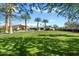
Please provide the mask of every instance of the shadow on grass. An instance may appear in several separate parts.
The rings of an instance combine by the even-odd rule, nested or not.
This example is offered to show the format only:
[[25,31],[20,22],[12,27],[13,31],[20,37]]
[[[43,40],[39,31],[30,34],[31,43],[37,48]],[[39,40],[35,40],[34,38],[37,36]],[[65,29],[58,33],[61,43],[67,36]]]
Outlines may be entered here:
[[38,36],[45,36],[56,37],[61,37],[59,36],[68,37],[79,37],[79,36],[74,35],[62,34],[47,34],[49,35],[45,34],[47,35],[43,34],[39,34]]
[[10,38],[5,38],[7,39],[3,38],[5,39],[0,38],[0,55],[3,56],[58,56],[56,55],[65,56],[78,56],[79,54],[79,39],[75,38],[70,38],[70,39],[65,41],[53,38],[52,39],[46,38],[25,38],[21,37],[15,38],[17,37],[12,37]]

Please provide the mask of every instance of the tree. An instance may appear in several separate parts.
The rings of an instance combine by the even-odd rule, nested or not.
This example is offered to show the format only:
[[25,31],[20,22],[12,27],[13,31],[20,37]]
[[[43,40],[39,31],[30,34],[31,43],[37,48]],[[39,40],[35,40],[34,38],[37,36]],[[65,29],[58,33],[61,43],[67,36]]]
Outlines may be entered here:
[[[79,18],[78,14],[79,16],[79,4],[71,3],[63,3],[65,4],[61,3],[49,3],[48,6],[48,11],[51,12],[52,12],[52,10],[56,12],[57,13],[59,13],[57,14],[65,17],[69,20],[76,20],[74,19],[78,20]],[[49,7],[50,7],[50,8],[49,9]]]
[[44,26],[44,30],[46,30],[46,25],[48,22],[48,20],[46,19],[43,20]]
[[12,32],[12,21],[13,11],[14,13],[15,9],[18,9],[16,5],[14,4],[10,4],[12,3],[6,4],[7,3],[3,4],[0,4],[0,13],[4,14],[5,16],[5,33],[8,33],[8,18],[9,20],[10,32],[11,34]]
[[5,33],[8,33],[8,15],[6,15],[5,20]]
[[3,5],[5,4],[1,4],[0,7],[0,13],[5,16],[5,33],[8,33],[8,11],[7,13],[8,7],[6,3],[4,7]]
[[23,14],[22,13],[21,18],[25,20],[25,33],[27,30],[27,23],[28,19],[32,18],[29,16],[31,15]]
[[65,24],[65,29],[74,31],[75,30],[79,30],[79,22],[75,21],[67,21]]
[[41,18],[37,17],[38,18],[35,18],[36,23],[37,21],[37,30],[40,30],[39,23],[41,20]]
[[56,31],[58,28],[58,27],[55,23],[53,26],[55,29]]

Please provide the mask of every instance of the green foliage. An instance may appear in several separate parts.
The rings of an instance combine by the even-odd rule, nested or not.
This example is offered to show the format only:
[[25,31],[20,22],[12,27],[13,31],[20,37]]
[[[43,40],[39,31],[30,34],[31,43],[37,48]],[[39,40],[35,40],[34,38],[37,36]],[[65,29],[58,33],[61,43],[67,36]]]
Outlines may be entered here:
[[38,17],[36,18],[35,19],[36,22],[40,22],[41,20],[42,19]]
[[43,20],[44,23],[48,23],[48,20],[46,19]]
[[39,32],[34,32],[20,33],[21,32],[17,33],[19,32],[12,34],[4,34],[0,35],[0,55],[3,55],[1,56],[5,55],[9,55],[12,56],[10,55],[17,56],[59,56],[57,55],[64,56],[74,56],[74,55],[78,56],[79,54],[79,33],[67,32],[53,31],[41,31]]
[[22,19],[26,20],[31,18],[30,15],[24,14],[22,14],[21,17]]

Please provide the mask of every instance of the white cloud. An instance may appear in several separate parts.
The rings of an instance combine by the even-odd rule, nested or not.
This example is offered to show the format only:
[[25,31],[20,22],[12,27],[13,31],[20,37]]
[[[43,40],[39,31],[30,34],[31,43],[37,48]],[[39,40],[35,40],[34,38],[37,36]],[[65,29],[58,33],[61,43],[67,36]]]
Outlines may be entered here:
[[55,22],[57,20],[55,19],[49,19],[49,22]]
[[[36,23],[29,23],[26,25],[31,26],[36,26]],[[25,25],[23,22],[22,25]]]

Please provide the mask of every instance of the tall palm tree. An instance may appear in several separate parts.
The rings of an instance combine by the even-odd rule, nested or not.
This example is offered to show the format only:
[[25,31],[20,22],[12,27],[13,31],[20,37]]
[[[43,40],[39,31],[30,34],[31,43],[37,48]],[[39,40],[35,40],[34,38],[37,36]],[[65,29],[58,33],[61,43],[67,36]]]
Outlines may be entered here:
[[28,19],[32,18],[29,16],[31,15],[26,14],[22,14],[21,17],[21,18],[25,20],[25,33],[27,30],[27,23]]
[[[15,9],[13,8],[18,9],[17,6],[14,4],[10,4],[12,3],[6,4],[7,3],[3,4],[0,4],[1,8],[0,6],[0,12],[4,14],[5,14],[5,33],[8,33],[8,19],[9,19],[10,31],[11,34],[12,32],[12,19],[13,13],[12,13],[14,10]],[[15,7],[15,6],[16,6],[16,7]]]
[[8,33],[8,15],[6,15],[5,20],[5,33]]
[[40,30],[39,23],[41,20],[41,18],[37,17],[38,18],[35,18],[36,23],[37,21],[37,30]]
[[2,5],[1,3],[0,8],[0,12],[4,17],[5,15],[5,33],[8,33],[8,16],[7,7],[8,7],[6,3],[4,7],[3,5],[5,4]]
[[15,16],[17,16],[12,13],[16,11],[14,10],[18,10],[18,12],[20,7],[17,6],[17,4],[13,4],[9,3],[7,9],[9,20],[9,24],[10,30],[9,28],[10,33],[13,33],[12,26],[12,17]]
[[55,29],[56,31],[58,28],[58,27],[55,23],[53,26]]
[[46,25],[48,22],[47,18],[46,20],[45,18],[43,21],[45,28],[44,26],[44,30],[46,30]]
[[13,8],[12,4],[9,4],[8,8],[9,20],[10,32],[10,33],[14,33],[12,31],[12,14]]

